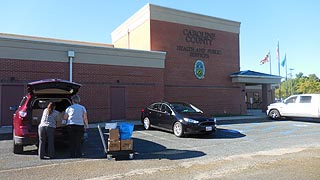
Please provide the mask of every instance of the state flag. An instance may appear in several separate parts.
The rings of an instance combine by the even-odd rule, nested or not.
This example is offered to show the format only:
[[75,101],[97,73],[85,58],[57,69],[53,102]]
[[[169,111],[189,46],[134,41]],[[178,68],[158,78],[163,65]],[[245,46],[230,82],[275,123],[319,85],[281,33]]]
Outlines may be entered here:
[[286,63],[286,54],[285,56],[282,62],[281,61],[281,66],[284,67]]
[[269,53],[267,53],[265,57],[260,61],[260,65],[262,65],[268,62],[269,62]]

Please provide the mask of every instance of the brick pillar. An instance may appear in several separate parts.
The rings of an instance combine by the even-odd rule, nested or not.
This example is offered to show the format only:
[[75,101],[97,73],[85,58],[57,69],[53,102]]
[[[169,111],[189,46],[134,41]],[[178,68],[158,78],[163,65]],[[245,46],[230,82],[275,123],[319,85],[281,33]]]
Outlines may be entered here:
[[267,110],[267,106],[272,103],[272,93],[271,84],[262,84],[262,106],[261,104],[262,111],[266,111]]

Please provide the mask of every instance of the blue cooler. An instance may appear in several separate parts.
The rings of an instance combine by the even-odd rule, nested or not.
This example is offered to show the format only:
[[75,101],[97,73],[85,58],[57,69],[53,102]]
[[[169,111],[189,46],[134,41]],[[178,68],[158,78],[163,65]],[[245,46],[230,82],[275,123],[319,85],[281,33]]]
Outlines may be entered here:
[[132,134],[134,129],[134,124],[128,123],[120,123],[119,127],[120,133],[120,140],[126,140],[131,139]]

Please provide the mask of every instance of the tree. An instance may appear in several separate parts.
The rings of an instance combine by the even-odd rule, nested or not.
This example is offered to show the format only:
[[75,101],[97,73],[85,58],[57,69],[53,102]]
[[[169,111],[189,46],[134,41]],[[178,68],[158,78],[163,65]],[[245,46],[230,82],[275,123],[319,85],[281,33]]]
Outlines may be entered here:
[[296,73],[296,78],[302,78],[303,77],[303,73],[301,72],[297,74]]
[[[311,74],[308,76],[304,76],[301,72],[297,74],[295,79],[287,79],[287,81],[282,81],[281,84],[281,89],[277,88],[275,91],[276,97],[279,97],[280,90],[282,97],[280,98],[285,98],[292,94],[290,93],[296,94],[318,93],[320,93],[320,80],[315,74]],[[286,92],[289,92],[289,94],[286,95]]]

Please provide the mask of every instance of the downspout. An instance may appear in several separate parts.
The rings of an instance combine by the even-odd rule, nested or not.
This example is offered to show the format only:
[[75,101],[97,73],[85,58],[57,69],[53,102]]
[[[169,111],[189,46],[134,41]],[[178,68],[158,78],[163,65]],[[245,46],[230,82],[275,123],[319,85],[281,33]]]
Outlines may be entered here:
[[130,49],[130,32],[128,28],[127,33],[127,48]]
[[69,81],[72,82],[72,71],[73,59],[75,55],[75,52],[73,51],[68,51],[69,65]]

